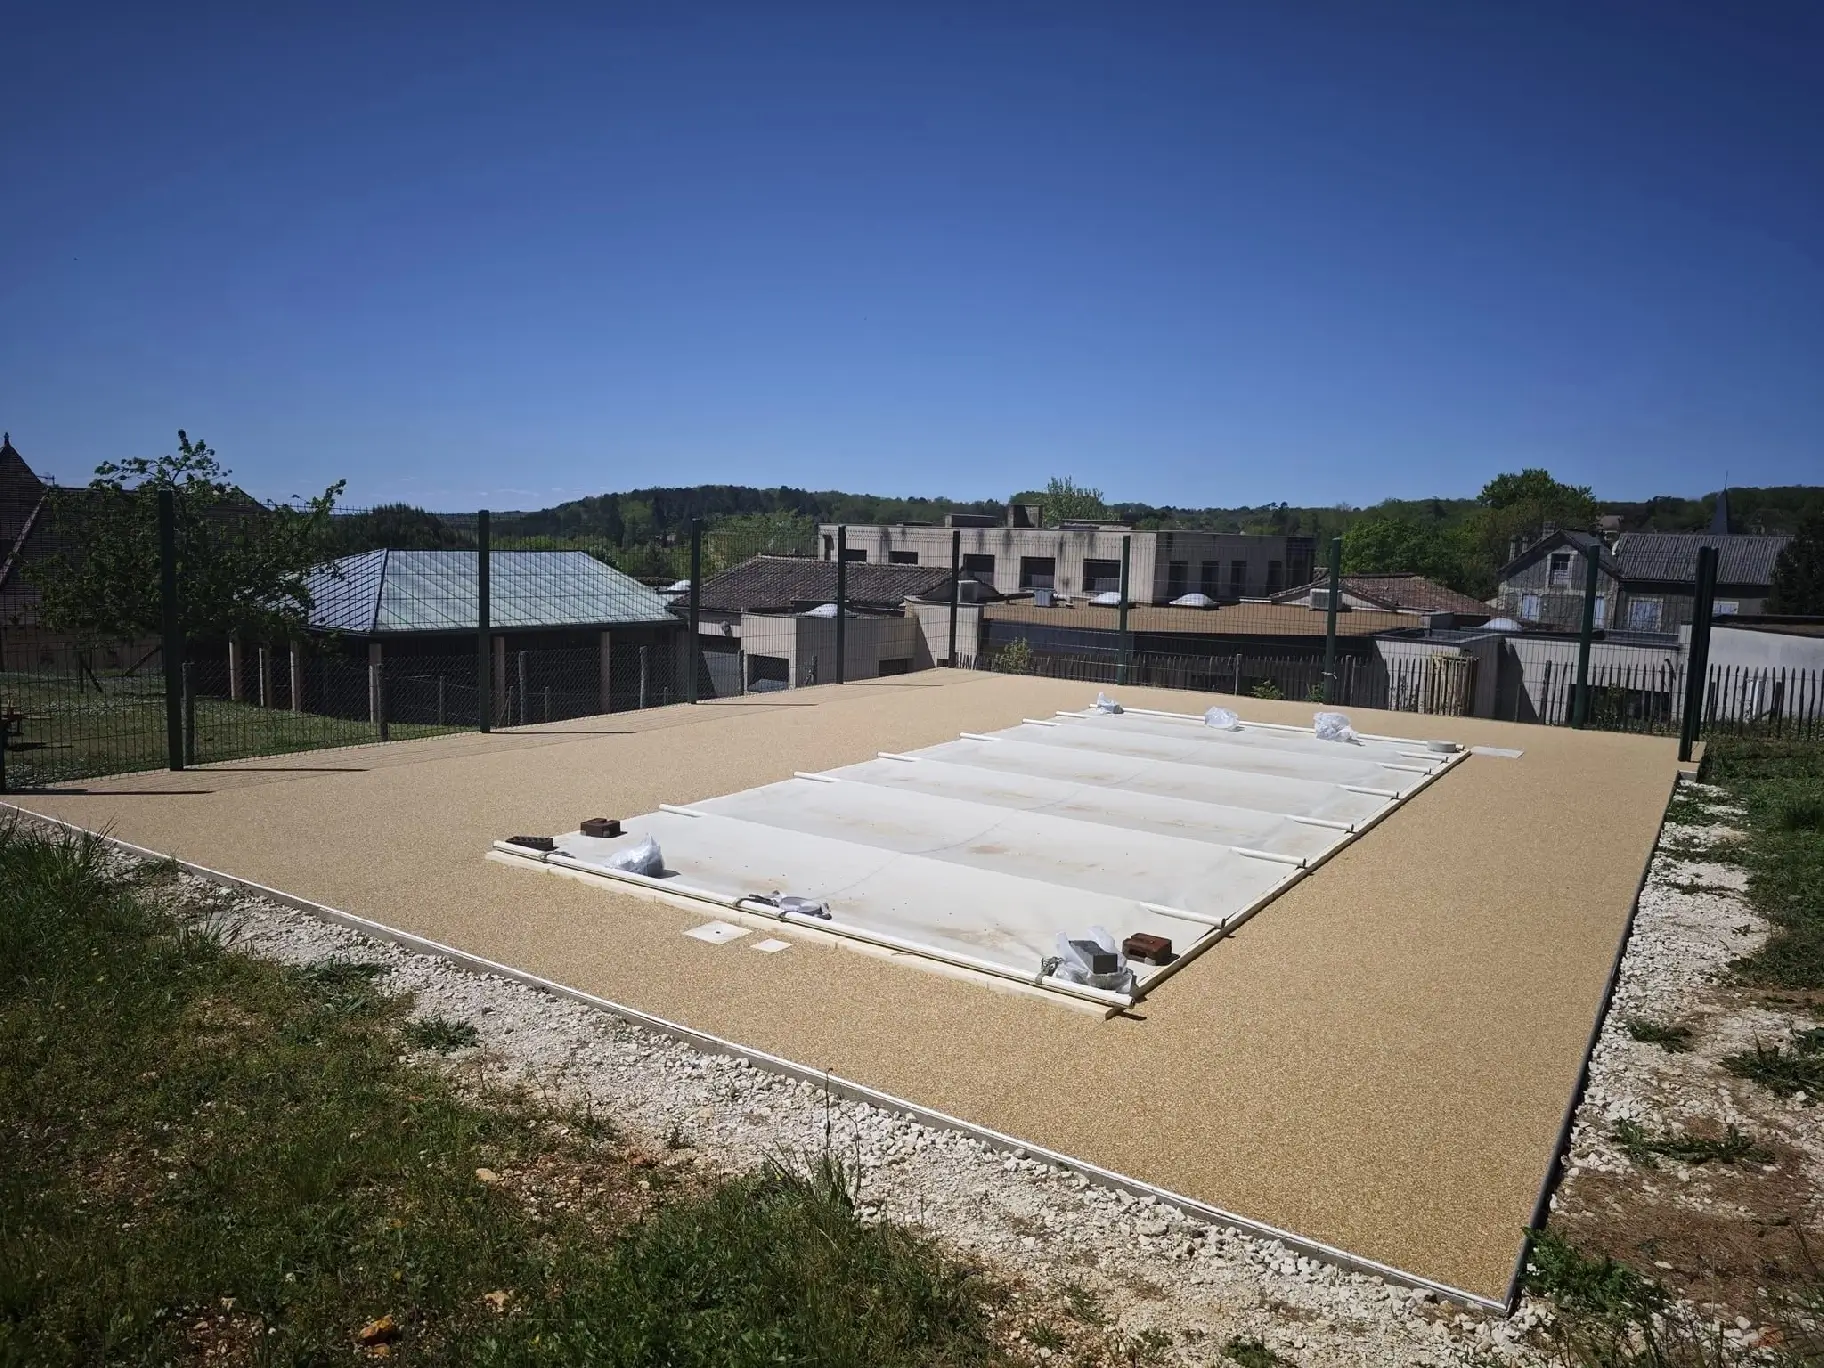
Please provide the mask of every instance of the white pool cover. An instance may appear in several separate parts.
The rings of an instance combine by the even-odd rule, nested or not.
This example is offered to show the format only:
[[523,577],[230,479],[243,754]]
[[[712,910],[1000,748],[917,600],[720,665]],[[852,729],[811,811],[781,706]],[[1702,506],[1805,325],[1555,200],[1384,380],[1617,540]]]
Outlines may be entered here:
[[[1067,714],[827,771],[629,819],[615,840],[562,835],[549,855],[497,842],[504,855],[702,900],[1116,1007],[1126,1006],[1467,754],[1434,751],[1423,741],[1363,735],[1352,743],[1319,740],[1310,729],[1243,721],[1240,731],[1213,730],[1199,717],[1130,709],[1121,714]],[[1080,938],[1096,925],[1120,941],[1139,931],[1168,937],[1179,959],[1164,967],[1129,961],[1137,979],[1132,992],[1111,992],[1068,981],[1047,970],[1061,932]],[[660,844],[666,868],[656,877],[621,873],[603,861],[650,836]],[[780,893],[825,905],[827,920],[758,901]]]

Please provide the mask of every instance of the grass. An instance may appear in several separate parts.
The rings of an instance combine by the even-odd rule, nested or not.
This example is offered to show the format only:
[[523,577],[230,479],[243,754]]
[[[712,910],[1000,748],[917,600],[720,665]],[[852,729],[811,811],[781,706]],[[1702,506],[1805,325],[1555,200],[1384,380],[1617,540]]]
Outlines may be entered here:
[[382,967],[352,960],[298,970],[233,953],[106,868],[98,845],[0,827],[0,1201],[0,1365],[146,1364],[207,1359],[295,1365],[358,1361],[364,1326],[390,1359],[410,1364],[959,1365],[1002,1361],[990,1332],[1002,1290],[911,1231],[857,1219],[854,1175],[827,1158],[708,1186],[676,1180],[626,1150],[609,1129],[519,1094],[467,1094],[445,1073],[399,1061],[408,1000],[385,992]]
[[1772,1155],[1731,1124],[1720,1138],[1698,1135],[1688,1131],[1655,1135],[1648,1132],[1637,1123],[1624,1120],[1616,1124],[1611,1138],[1622,1147],[1631,1161],[1646,1167],[1655,1167],[1659,1157],[1669,1158],[1685,1164],[1700,1165],[1711,1163],[1770,1162]]
[[1786,1047],[1757,1044],[1750,1050],[1726,1056],[1722,1061],[1724,1067],[1738,1076],[1749,1080],[1780,1096],[1792,1096],[1802,1092],[1814,1097],[1824,1090],[1824,1030],[1815,1029],[1794,1033]]
[[1623,1024],[1627,1033],[1634,1041],[1657,1045],[1672,1053],[1690,1052],[1693,1032],[1689,1026],[1678,1023],[1663,1023],[1644,1018],[1627,1018]]
[[478,1031],[472,1023],[436,1016],[413,1019],[406,1023],[401,1032],[406,1043],[418,1049],[447,1054],[457,1050],[475,1047],[479,1042]]
[[1787,989],[1824,989],[1824,748],[1817,743],[1719,738],[1707,744],[1703,777],[1727,789],[1746,814],[1739,822],[1748,838],[1731,849],[1748,873],[1746,899],[1772,924],[1772,933],[1762,949],[1736,963],[1739,975],[1751,985]]
[[[22,734],[11,742],[6,758],[8,788],[20,789],[102,775],[162,768],[168,763],[163,678],[156,672],[143,676],[100,675],[100,686],[74,676],[8,672],[0,675],[0,711],[15,709],[26,715]],[[366,721],[272,708],[214,698],[196,698],[196,762],[207,763],[366,743],[378,740],[377,727]],[[460,729],[424,724],[393,723],[388,733],[401,741]]]
[[1227,1341],[1222,1350],[1223,1358],[1244,1368],[1278,1368],[1282,1365],[1288,1365],[1290,1361],[1265,1346],[1260,1339],[1252,1337],[1233,1337]]

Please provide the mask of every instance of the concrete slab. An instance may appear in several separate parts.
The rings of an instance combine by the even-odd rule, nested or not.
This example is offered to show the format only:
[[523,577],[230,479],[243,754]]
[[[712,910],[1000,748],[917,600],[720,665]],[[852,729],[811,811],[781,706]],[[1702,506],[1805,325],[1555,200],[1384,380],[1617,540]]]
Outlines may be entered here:
[[[1085,705],[1093,685],[936,670],[919,675],[494,734],[468,734],[169,774],[131,776],[8,801],[326,903],[849,1078],[1339,1247],[1490,1297],[1502,1296],[1675,773],[1671,740],[1350,710],[1358,729],[1523,750],[1518,759],[1473,756],[1199,959],[1131,1016],[1105,1020],[1028,996],[994,993],[777,930],[793,953],[761,955],[684,936],[701,914],[484,863],[479,854],[501,833],[572,831],[583,816],[634,814],[848,765]],[[1189,713],[1231,699],[1128,688],[1123,703]],[[1311,705],[1247,700],[1240,706],[1267,720],[1309,724]]]

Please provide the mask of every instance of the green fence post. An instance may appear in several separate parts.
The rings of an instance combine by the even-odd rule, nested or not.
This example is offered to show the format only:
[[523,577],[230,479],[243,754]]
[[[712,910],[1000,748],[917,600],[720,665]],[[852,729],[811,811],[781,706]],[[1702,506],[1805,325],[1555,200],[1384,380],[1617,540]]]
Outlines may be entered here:
[[1691,760],[1694,744],[1700,733],[1707,688],[1708,656],[1717,564],[1717,550],[1706,546],[1699,549],[1697,565],[1697,579],[1687,655],[1687,677],[1678,758],[1681,763]]
[[1118,656],[1116,682],[1125,684],[1128,679],[1132,654],[1132,644],[1128,628],[1131,546],[1131,536],[1124,536],[1122,540],[1118,616]]
[[846,682],[847,557],[846,552],[846,524],[837,528],[837,552],[836,585],[835,682],[840,685]]
[[1325,704],[1335,704],[1338,700],[1336,685],[1336,649],[1338,605],[1342,591],[1341,571],[1342,537],[1331,538],[1327,576],[1329,591],[1327,602],[1324,666],[1322,693]]
[[699,662],[700,642],[699,631],[702,576],[701,570],[702,520],[694,517],[690,523],[690,585],[688,621],[688,640],[686,644],[686,702],[693,704],[698,701],[697,671]]
[[490,581],[491,557],[490,512],[484,509],[479,511],[477,519],[478,591],[477,680],[479,732],[488,733],[491,729],[493,703],[492,694],[492,658],[490,612]]
[[960,576],[961,540],[960,529],[953,528],[951,543],[951,593],[949,609],[947,666],[955,667],[957,663],[956,655],[960,596]]
[[182,671],[184,648],[179,609],[175,505],[174,491],[168,488],[157,491],[157,512],[159,539],[162,622],[162,648],[165,686],[168,762],[171,771],[184,770]]
[[1577,673],[1573,708],[1572,727],[1581,729],[1587,725],[1590,708],[1589,666],[1594,630],[1596,593],[1598,585],[1600,543],[1593,543],[1585,550],[1586,560],[1585,592],[1578,648]]
[[186,659],[182,666],[182,685],[184,720],[185,758],[187,765],[197,764],[196,705],[193,664]]

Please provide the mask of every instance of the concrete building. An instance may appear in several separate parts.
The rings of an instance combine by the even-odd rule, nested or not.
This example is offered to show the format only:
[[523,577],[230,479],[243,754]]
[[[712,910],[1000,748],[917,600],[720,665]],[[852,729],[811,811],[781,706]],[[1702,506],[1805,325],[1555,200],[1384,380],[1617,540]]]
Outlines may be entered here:
[[[1067,522],[1059,528],[1041,528],[1033,506],[1015,505],[1003,522],[984,515],[953,515],[943,524],[849,525],[846,530],[846,556],[855,563],[949,568],[953,533],[960,533],[962,571],[987,583],[1003,596],[1047,590],[1062,598],[1079,598],[1119,589],[1123,540],[1130,544],[1130,600],[1142,604],[1167,604],[1187,594],[1200,593],[1217,602],[1264,597],[1310,581],[1315,558],[1314,537],[1232,534],[1187,530],[1136,530],[1121,524]],[[835,560],[839,527],[826,523],[819,528],[820,558]]]

